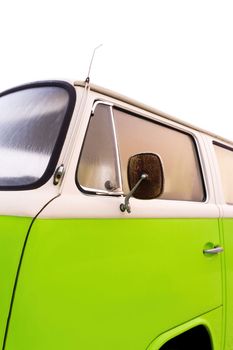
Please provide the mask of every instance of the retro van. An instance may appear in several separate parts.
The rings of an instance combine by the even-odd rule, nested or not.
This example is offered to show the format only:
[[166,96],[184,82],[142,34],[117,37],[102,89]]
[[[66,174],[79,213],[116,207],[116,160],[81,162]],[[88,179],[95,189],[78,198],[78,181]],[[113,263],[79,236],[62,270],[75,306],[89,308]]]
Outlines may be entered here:
[[2,93],[0,97],[0,331],[1,350],[182,350],[186,349],[221,350],[233,350],[233,143],[161,112],[120,95],[86,82],[45,81],[21,86]]

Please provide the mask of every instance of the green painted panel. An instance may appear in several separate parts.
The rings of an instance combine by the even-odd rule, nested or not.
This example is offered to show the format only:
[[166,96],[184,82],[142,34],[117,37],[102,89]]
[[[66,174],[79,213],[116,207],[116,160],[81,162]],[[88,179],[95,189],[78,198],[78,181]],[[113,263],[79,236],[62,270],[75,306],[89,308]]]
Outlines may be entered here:
[[8,336],[6,350],[45,350],[50,349],[110,350],[146,349],[150,342],[165,331],[218,307],[222,303],[221,257],[217,255],[210,257],[203,256],[202,250],[207,242],[219,244],[218,219],[212,219],[91,219],[55,220],[37,219],[33,225],[28,241],[18,282]]
[[226,324],[225,347],[226,350],[233,350],[233,292],[233,219],[229,219],[225,218],[222,222],[223,234],[224,240],[223,247],[224,245],[225,267],[225,309]]
[[8,314],[17,271],[20,258],[25,239],[32,219],[30,218],[14,217],[0,216],[0,345],[3,342]]
[[[157,350],[161,348],[161,346],[168,342],[170,340],[191,329],[201,325],[206,329],[210,336],[210,340],[212,344],[214,350],[223,350],[222,343],[222,326],[221,328],[222,322],[223,312],[222,307],[218,308],[213,310],[190,321],[180,325],[160,335],[151,343],[147,350]],[[207,350],[203,347],[200,347],[196,350]],[[200,344],[201,338],[196,339]]]

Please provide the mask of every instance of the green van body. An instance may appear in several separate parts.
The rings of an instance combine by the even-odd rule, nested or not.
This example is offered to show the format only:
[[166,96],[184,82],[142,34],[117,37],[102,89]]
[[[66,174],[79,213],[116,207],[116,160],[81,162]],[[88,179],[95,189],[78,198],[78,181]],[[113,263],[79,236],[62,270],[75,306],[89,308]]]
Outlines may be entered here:
[[[0,155],[10,157],[3,161],[4,170],[0,171],[1,209],[0,226],[0,334],[1,348],[5,350],[49,350],[53,349],[106,350],[165,350],[200,349],[233,350],[233,201],[228,176],[233,168],[233,143],[107,90],[83,82],[69,83],[52,81],[30,84],[0,94],[0,127],[14,131],[0,141]],[[127,178],[127,161],[135,149],[137,153],[149,152],[158,154],[164,169],[164,189],[162,195],[152,199],[129,198],[131,212],[121,211],[120,207],[130,190]],[[102,184],[106,173],[112,174],[117,185]],[[149,129],[156,133],[168,133],[168,137],[150,137]],[[138,125],[139,131],[132,132],[133,125]],[[173,137],[181,141],[173,143]],[[193,160],[189,162],[189,151]],[[174,152],[170,158],[168,152]]]

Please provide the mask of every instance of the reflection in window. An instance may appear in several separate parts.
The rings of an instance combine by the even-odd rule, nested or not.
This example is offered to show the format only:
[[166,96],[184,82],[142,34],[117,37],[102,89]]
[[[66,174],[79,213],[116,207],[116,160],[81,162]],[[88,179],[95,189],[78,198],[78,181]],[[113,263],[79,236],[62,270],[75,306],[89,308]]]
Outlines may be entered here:
[[120,181],[118,171],[117,158],[111,111],[111,107],[103,104],[98,104],[96,108],[93,116],[91,116],[80,159],[78,171],[78,183],[84,190],[88,190],[105,193],[117,193],[120,189]]
[[202,178],[200,172],[200,168],[193,140],[190,136],[186,134],[148,120],[134,116],[114,108],[114,118],[118,143],[123,181],[123,188],[125,194],[129,192],[127,173],[127,165],[130,157],[138,153],[153,153],[158,154],[162,162],[164,170],[164,193],[158,198],[166,199],[195,201],[204,201],[204,192]]
[[229,204],[233,204],[233,188],[232,184],[233,164],[233,150],[226,148],[226,147],[215,144],[214,143],[214,147],[218,162],[220,171],[222,185],[224,194],[225,202]]
[[65,116],[69,101],[69,96],[67,91],[60,87],[53,86],[47,87],[32,87],[17,91],[4,95],[0,98],[0,186],[26,186],[31,184],[40,179],[46,170],[56,143],[61,126]]

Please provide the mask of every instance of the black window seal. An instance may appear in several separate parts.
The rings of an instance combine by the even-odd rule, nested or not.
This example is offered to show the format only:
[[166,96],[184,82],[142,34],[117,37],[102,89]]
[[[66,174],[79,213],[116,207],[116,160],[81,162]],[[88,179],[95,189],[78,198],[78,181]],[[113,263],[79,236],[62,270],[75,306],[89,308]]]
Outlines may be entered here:
[[68,93],[69,99],[66,112],[56,141],[48,164],[42,176],[36,181],[30,184],[25,185],[5,186],[0,186],[0,191],[15,191],[30,190],[38,188],[45,184],[49,180],[53,174],[58,161],[69,126],[74,109],[76,101],[76,92],[74,86],[69,83],[65,81],[59,80],[48,80],[44,81],[39,81],[31,83],[18,86],[7,90],[0,93],[0,98],[9,94],[20,91],[34,88],[43,87],[59,87],[64,89]]
[[232,152],[233,152],[233,148],[227,145],[221,143],[217,141],[213,141],[213,145],[215,145],[223,148]]

